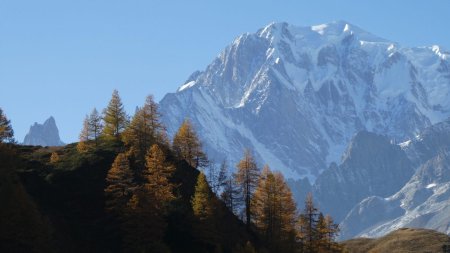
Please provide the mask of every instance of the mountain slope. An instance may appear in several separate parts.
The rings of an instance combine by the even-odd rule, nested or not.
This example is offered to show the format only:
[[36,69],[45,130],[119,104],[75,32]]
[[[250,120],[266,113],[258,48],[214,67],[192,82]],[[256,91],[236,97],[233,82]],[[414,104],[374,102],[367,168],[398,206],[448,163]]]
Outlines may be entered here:
[[443,247],[450,245],[450,238],[446,235],[432,230],[422,229],[415,229],[405,228],[393,232],[383,237],[376,239],[359,238],[346,241],[342,243],[349,253],[371,253],[380,252],[403,253],[411,253],[418,252],[416,253],[429,252],[443,252]]
[[273,23],[255,33],[243,34],[236,39],[203,71],[194,73],[175,93],[167,94],[160,103],[169,135],[173,134],[185,118],[190,118],[198,131],[205,145],[205,150],[216,163],[226,158],[233,164],[239,159],[244,148],[252,148],[260,164],[267,163],[272,167],[282,171],[287,178],[308,177],[313,180],[332,162],[339,162],[346,145],[357,131],[364,130],[386,135],[399,141],[412,138],[424,128],[450,115],[450,69],[449,56],[438,47],[407,48],[380,38],[344,21],[309,27],[298,27],[283,23]]

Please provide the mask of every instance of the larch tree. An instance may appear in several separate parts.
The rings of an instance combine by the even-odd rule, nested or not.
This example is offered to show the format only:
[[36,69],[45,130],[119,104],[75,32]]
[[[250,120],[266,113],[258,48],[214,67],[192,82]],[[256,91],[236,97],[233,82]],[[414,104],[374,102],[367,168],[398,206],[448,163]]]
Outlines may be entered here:
[[125,144],[129,146],[133,149],[138,160],[141,160],[149,149],[151,145],[157,141],[161,143],[161,140],[165,134],[165,128],[160,120],[161,115],[158,109],[158,105],[154,101],[153,96],[149,95],[146,99],[146,102],[142,108],[137,108],[136,112],[131,121],[129,125],[123,133],[123,137]]
[[97,110],[94,108],[90,115],[86,115],[86,116],[83,122],[83,127],[79,137],[79,142],[77,146],[77,150],[81,152],[87,151],[91,145],[90,146],[89,141],[94,141],[95,146],[98,146],[98,141],[100,137],[103,128],[102,119]]
[[298,238],[302,245],[302,247],[306,253],[317,253],[315,245],[317,238],[317,224],[318,220],[319,212],[315,205],[314,206],[313,198],[311,193],[309,193],[305,202],[305,206],[303,211],[300,215],[298,222]]
[[275,172],[274,176],[278,186],[279,187],[277,191],[280,192],[279,196],[279,205],[280,209],[279,213],[280,217],[280,238],[282,242],[286,252],[293,252],[297,245],[296,236],[296,226],[298,215],[297,210],[297,206],[294,200],[292,193],[283,176],[280,172]]
[[107,137],[112,137],[118,139],[123,130],[126,128],[128,122],[128,118],[123,105],[121,99],[117,90],[114,90],[110,101],[107,107],[103,113],[103,119],[104,123],[103,134]]
[[197,183],[195,188],[195,192],[192,198],[191,202],[193,211],[195,216],[197,216],[200,220],[204,220],[212,218],[214,207],[212,201],[212,193],[205,176],[201,171],[197,178]]
[[334,241],[336,236],[339,231],[338,225],[334,223],[334,222],[330,215],[325,216],[321,213],[319,213],[316,229],[317,234],[315,242],[315,251],[319,253],[327,253],[342,252],[342,248],[339,244]]
[[146,165],[144,172],[144,183],[135,189],[128,203],[127,208],[125,227],[126,234],[125,243],[126,251],[135,252],[154,252],[155,249],[165,246],[162,242],[167,227],[167,223],[165,219],[168,209],[169,203],[176,198],[173,193],[174,185],[169,181],[174,171],[174,167],[167,163],[165,154],[156,143],[150,147],[145,157]]
[[81,142],[86,142],[90,140],[90,136],[89,121],[89,117],[90,116],[86,115],[84,120],[83,123],[83,127],[81,133],[80,131],[79,140]]
[[235,179],[237,184],[244,203],[245,221],[249,229],[252,220],[252,202],[253,194],[257,186],[260,173],[254,158],[248,149],[244,151],[244,156],[237,165],[237,171]]
[[176,153],[179,157],[183,159],[190,165],[195,168],[207,166],[208,162],[206,155],[202,150],[202,145],[190,121],[186,119],[182,124],[177,132],[174,137],[173,142],[173,148]]
[[341,252],[342,248],[339,244],[335,242],[335,239],[338,234],[340,230],[338,224],[334,223],[333,219],[330,215],[326,215],[324,219],[325,226],[326,228],[324,237],[326,241],[326,251],[324,252]]
[[144,172],[145,183],[144,185],[145,189],[151,196],[154,205],[157,210],[165,211],[165,208],[170,201],[175,199],[173,192],[174,188],[174,184],[169,181],[173,174],[176,169],[171,165],[166,162],[166,156],[162,149],[157,144],[153,144],[149,150],[146,156],[146,169]]
[[256,188],[252,200],[254,218],[254,222],[256,226],[266,237],[271,238],[271,233],[273,228],[273,224],[272,224],[274,216],[274,197],[275,199],[274,179],[273,175],[268,166],[266,164],[262,171]]
[[254,194],[252,201],[254,208],[254,217],[255,225],[272,245],[273,247],[280,248],[289,245],[293,247],[295,243],[294,238],[295,233],[296,207],[291,192],[284,179],[281,173],[277,172],[273,173],[267,165],[266,165],[263,170],[257,187]]
[[107,210],[115,214],[122,214],[126,207],[128,202],[131,197],[134,188],[133,179],[133,174],[130,168],[130,164],[127,155],[123,153],[118,154],[113,163],[111,168],[108,172],[106,179],[107,186],[104,191],[106,199],[106,206]]
[[90,135],[89,130],[90,132],[89,125],[89,118],[86,114],[86,116],[83,122],[83,127],[81,132],[80,133],[79,137],[79,141],[77,145],[77,149],[79,152],[83,152],[87,151],[89,147],[88,142],[90,139]]
[[98,112],[96,108],[94,108],[88,118],[88,129],[89,129],[88,133],[88,137],[90,140],[94,140],[96,146],[98,146],[98,141],[100,137],[103,130],[103,126],[102,119],[101,115]]
[[328,234],[327,225],[325,220],[325,216],[320,212],[318,216],[316,228],[316,236],[314,245],[315,251],[320,253],[322,252],[326,252],[328,247],[328,242],[327,238]]
[[193,213],[197,220],[193,225],[194,236],[197,240],[201,241],[208,242],[208,244],[216,245],[221,242],[221,237],[218,232],[218,213],[216,208],[218,205],[209,186],[205,175],[201,171],[197,178],[197,182],[195,187],[195,191],[193,197],[191,198],[191,202]]
[[14,133],[14,132],[11,126],[10,120],[8,120],[8,119],[1,108],[0,109],[0,143],[3,142],[14,142],[14,137],[13,139]]

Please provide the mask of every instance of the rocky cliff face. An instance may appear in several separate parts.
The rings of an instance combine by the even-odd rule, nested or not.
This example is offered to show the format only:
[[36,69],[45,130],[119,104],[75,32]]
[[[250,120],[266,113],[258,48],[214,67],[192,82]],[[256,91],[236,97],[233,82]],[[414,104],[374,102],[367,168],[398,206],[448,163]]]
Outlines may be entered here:
[[350,238],[356,236],[381,236],[398,228],[405,227],[419,227],[433,229],[449,234],[450,230],[450,128],[450,119],[428,128],[414,139],[401,145],[413,159],[418,167],[411,179],[397,192],[389,196],[376,194],[365,199],[352,208],[341,224],[342,233],[341,239]]
[[342,163],[340,165],[332,164],[329,169],[323,172],[317,179],[313,188],[313,192],[321,208],[324,212],[333,215],[336,221],[341,221],[354,206],[367,197],[375,195],[383,197],[387,197],[395,193],[402,188],[411,177],[414,172],[412,164],[402,149],[397,145],[393,144],[385,137],[372,133],[362,131],[355,135],[344,154]]
[[34,123],[30,128],[29,133],[25,137],[23,143],[24,145],[45,146],[61,146],[65,144],[60,140],[59,133],[55,120],[53,117],[48,118],[43,124]]
[[160,103],[169,135],[173,135],[185,118],[190,118],[202,139],[209,157],[218,162],[226,157],[233,165],[241,158],[244,148],[252,148],[260,164],[268,163],[274,169],[282,171],[287,178],[309,177],[312,181],[333,162],[340,163],[342,153],[354,134],[363,130],[385,135],[399,142],[415,137],[424,128],[442,120],[450,115],[450,68],[449,55],[436,46],[419,48],[407,48],[371,34],[347,22],[339,21],[318,26],[300,27],[282,23],[273,23],[256,32],[241,35],[230,45],[203,71],[196,72],[174,93],[166,95]]

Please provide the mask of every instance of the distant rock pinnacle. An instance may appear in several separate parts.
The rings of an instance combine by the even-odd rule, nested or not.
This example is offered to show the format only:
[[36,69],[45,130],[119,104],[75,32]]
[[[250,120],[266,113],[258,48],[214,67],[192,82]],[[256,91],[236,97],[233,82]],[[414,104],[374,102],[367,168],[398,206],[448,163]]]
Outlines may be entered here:
[[60,140],[59,133],[55,120],[52,116],[46,120],[43,124],[38,124],[36,121],[30,128],[29,132],[25,137],[23,143],[24,145],[47,146],[61,146],[65,144]]

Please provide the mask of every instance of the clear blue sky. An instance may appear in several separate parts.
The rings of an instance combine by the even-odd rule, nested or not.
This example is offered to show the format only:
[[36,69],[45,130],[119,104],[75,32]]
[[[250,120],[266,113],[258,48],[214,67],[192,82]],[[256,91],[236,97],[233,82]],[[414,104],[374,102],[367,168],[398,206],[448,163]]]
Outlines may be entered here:
[[273,21],[284,21],[297,25],[311,25],[325,23],[335,20],[345,20],[372,33],[408,46],[417,46],[437,44],[450,50],[450,0],[440,0],[371,1],[365,0],[306,1],[294,0],[275,1],[262,0],[192,1],[70,0],[0,0],[0,106],[11,120],[18,140],[22,141],[31,124],[43,121],[51,115],[56,118],[62,140],[66,142],[76,141],[85,115],[95,107],[100,110],[106,106],[113,89],[118,89],[128,111],[132,112],[136,106],[142,104],[147,94],[154,94],[158,101],[168,92],[174,92],[188,77],[193,71],[204,69],[222,49],[241,33],[255,31]]

